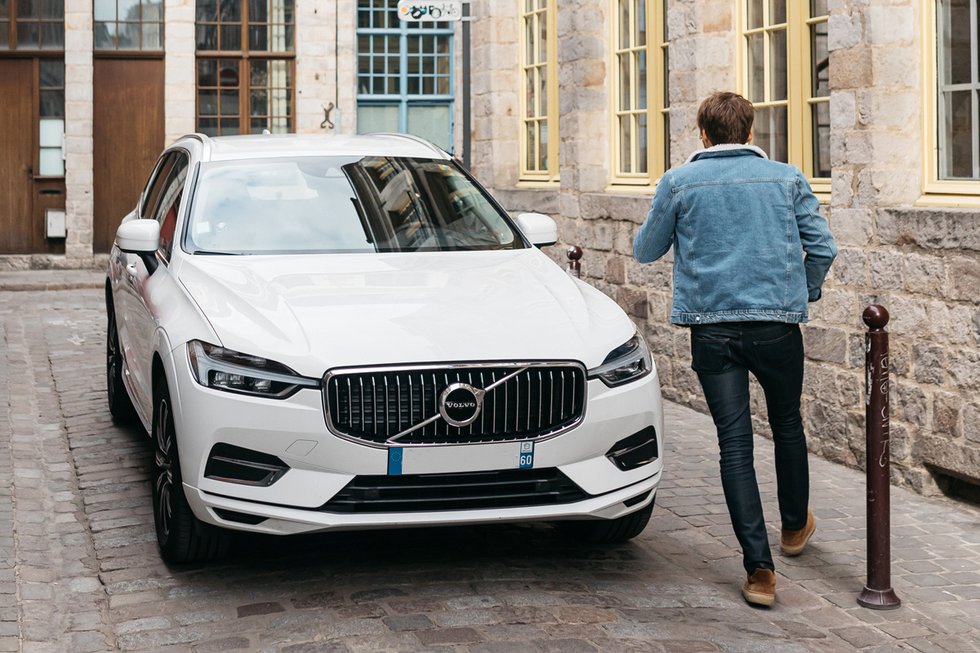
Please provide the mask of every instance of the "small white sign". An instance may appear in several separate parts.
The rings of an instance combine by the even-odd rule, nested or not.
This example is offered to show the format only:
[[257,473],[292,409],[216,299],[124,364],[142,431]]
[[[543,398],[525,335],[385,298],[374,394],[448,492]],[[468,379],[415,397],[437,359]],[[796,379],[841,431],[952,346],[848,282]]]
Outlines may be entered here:
[[46,237],[52,239],[62,239],[66,238],[66,213],[64,209],[55,209],[49,208],[45,210],[46,226]]
[[398,16],[401,21],[412,22],[461,21],[463,16],[461,0],[451,0],[432,2],[418,2],[407,0],[399,0],[397,7]]

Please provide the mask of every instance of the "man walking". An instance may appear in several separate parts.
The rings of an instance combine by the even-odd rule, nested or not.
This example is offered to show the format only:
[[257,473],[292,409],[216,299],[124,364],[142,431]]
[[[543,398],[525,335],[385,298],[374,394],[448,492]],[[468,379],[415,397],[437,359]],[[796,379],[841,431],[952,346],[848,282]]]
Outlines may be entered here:
[[816,527],[809,503],[807,450],[800,412],[804,353],[799,324],[808,320],[808,303],[819,299],[824,278],[838,250],[805,176],[795,167],[769,160],[763,151],[749,143],[754,116],[753,105],[737,94],[718,91],[699,105],[697,122],[704,148],[682,165],[665,173],[659,182],[652,207],[634,242],[634,257],[641,263],[656,261],[674,246],[672,323],[691,327],[692,369],[697,373],[719,437],[721,480],[734,531],[741,546],[747,578],[741,592],[748,603],[769,606],[775,601],[775,574],[753,462],[753,438],[749,399],[749,371],[756,377],[764,390],[774,445],[782,550],[787,556],[801,553]]

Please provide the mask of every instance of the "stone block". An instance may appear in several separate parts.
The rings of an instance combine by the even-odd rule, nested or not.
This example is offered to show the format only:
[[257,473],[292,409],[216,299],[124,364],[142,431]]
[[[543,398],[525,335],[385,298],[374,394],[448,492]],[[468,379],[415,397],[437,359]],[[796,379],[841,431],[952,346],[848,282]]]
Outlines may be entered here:
[[648,318],[648,301],[646,291],[624,287],[619,287],[616,292],[616,297],[617,301],[629,315],[644,319]]
[[672,279],[672,266],[663,260],[648,264],[641,264],[631,258],[626,263],[626,273],[629,283],[643,286],[649,289],[670,290]]
[[847,246],[864,247],[870,243],[873,229],[871,211],[863,208],[858,209],[838,208],[830,207],[830,227],[835,239],[839,246]]
[[865,8],[866,34],[867,43],[874,45],[886,45],[907,44],[911,47],[917,22],[915,12],[912,7],[892,6],[875,6]]
[[945,269],[946,265],[943,259],[935,256],[909,253],[904,256],[905,274],[904,272],[905,289],[909,291],[934,296],[946,296],[946,276]]
[[946,342],[955,344],[974,345],[978,344],[978,333],[975,328],[975,321],[976,313],[969,307],[957,304],[948,303],[938,300],[934,300],[927,303],[928,315],[932,334],[936,342]]
[[868,256],[863,250],[846,247],[840,247],[838,256],[831,269],[834,278],[840,285],[848,285],[867,286],[869,277],[868,270]]
[[854,92],[847,90],[839,90],[831,93],[830,98],[830,118],[833,129],[850,129],[854,127],[856,123],[856,102]]
[[963,423],[961,419],[964,403],[963,398],[959,395],[947,392],[936,392],[933,397],[933,418],[931,429],[934,434],[953,439],[960,437],[963,433]]
[[865,45],[845,49],[830,51],[830,66],[834,73],[830,78],[830,87],[832,91],[838,89],[857,89],[870,87],[873,82],[871,49]]
[[834,51],[853,47],[861,43],[863,33],[863,26],[860,14],[835,14],[828,17],[828,37],[827,46],[830,51]]
[[890,408],[892,417],[920,428],[926,427],[931,422],[929,412],[930,402],[921,388],[903,379],[896,379],[892,376],[892,382]]
[[906,245],[914,245],[927,249],[958,249],[980,252],[980,221],[976,220],[976,212],[962,209],[942,209],[909,208],[905,209],[881,209],[876,216],[877,235],[880,241],[887,244]]
[[980,484],[980,447],[972,446],[961,446],[945,437],[936,435],[927,435],[918,437],[914,449],[916,459],[949,474],[970,480],[971,482]]
[[880,250],[873,250],[868,256],[870,267],[872,286],[878,289],[887,289],[894,290],[903,288],[902,274],[904,263],[904,255],[899,252]]
[[[980,444],[980,404],[969,404],[964,410],[964,434],[967,441],[973,444]],[[974,474],[980,476],[980,470],[976,470]]]
[[848,208],[852,202],[854,176],[852,172],[841,168],[837,168],[832,171],[832,181],[831,204],[831,208]]
[[976,304],[980,303],[980,254],[968,257],[954,257],[949,262],[949,279],[950,283],[949,298],[955,300],[960,300]]
[[846,363],[847,341],[846,332],[836,328],[827,328],[813,325],[809,325],[804,332],[805,349],[808,358],[812,360],[823,361],[842,364]]
[[928,384],[943,384],[945,377],[945,348],[928,344],[914,344],[913,349],[913,371],[915,380],[919,383]]
[[620,256],[611,256],[606,261],[604,278],[611,283],[621,285],[625,284],[625,259]]
[[951,351],[948,358],[948,372],[953,385],[958,388],[972,391],[980,389],[980,351],[972,350]]

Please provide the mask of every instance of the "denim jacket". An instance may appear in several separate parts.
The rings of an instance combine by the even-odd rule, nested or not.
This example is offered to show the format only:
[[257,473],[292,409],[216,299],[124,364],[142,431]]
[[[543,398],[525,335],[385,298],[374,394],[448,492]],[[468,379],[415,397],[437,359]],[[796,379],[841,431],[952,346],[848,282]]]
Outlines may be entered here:
[[641,264],[662,258],[674,244],[672,323],[685,325],[737,321],[767,321],[797,323],[808,321],[808,303],[820,298],[822,283],[838,251],[825,219],[818,213],[818,202],[802,173],[793,166],[769,160],[761,149],[750,145],[720,145],[694,153],[686,163],[665,173],[659,182],[650,212],[634,240],[634,256]]

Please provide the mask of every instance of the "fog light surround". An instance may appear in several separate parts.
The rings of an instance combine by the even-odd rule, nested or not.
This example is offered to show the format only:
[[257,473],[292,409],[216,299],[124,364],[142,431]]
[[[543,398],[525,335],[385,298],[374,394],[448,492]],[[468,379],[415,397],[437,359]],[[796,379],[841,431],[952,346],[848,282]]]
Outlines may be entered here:
[[659,457],[656,428],[652,426],[648,426],[640,431],[614,444],[606,454],[606,457],[622,471],[628,471],[656,461]]

